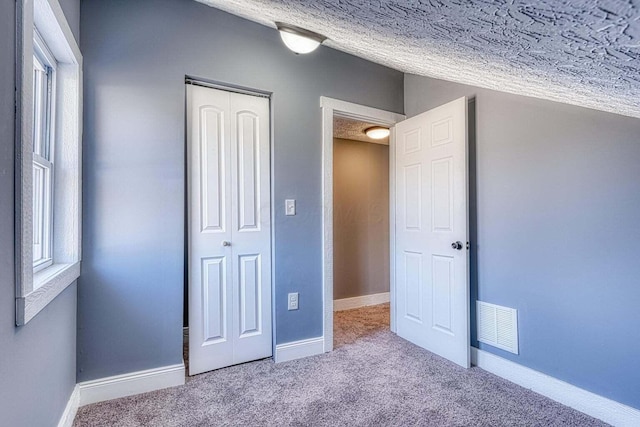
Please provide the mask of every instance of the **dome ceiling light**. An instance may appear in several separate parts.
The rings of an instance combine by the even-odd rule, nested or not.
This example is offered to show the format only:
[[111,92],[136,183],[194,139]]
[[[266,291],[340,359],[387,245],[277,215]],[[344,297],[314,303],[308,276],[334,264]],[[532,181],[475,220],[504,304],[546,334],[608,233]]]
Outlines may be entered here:
[[369,138],[376,139],[383,139],[389,136],[391,131],[387,128],[379,126],[374,126],[369,128],[365,129],[365,133]]
[[280,33],[281,39],[288,48],[297,54],[306,54],[313,51],[322,43],[326,40],[325,36],[313,32],[302,28],[279,22],[275,22],[276,26]]

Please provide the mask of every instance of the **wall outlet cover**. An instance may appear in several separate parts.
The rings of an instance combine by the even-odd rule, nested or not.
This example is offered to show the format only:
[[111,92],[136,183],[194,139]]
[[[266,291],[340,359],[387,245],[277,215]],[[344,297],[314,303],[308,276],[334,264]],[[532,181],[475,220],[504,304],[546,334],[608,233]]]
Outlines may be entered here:
[[296,291],[295,293],[289,293],[288,296],[288,310],[298,310],[299,306],[299,295]]

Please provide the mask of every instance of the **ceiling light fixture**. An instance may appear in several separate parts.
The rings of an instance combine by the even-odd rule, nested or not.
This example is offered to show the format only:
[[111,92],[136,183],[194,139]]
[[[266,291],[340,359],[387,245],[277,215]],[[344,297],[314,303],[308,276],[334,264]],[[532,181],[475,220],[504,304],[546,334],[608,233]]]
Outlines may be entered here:
[[280,33],[281,38],[286,46],[291,50],[297,54],[305,54],[314,51],[320,44],[326,40],[325,36],[318,34],[302,28],[279,22],[275,22],[276,26]]
[[385,128],[380,126],[376,126],[365,129],[365,133],[369,138],[376,139],[383,139],[389,136],[390,132],[389,128]]

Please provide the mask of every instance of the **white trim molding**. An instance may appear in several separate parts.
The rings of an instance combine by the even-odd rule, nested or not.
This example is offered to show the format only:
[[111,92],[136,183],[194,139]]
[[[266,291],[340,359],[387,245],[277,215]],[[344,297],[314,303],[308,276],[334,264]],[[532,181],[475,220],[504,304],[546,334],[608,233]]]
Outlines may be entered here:
[[358,308],[386,303],[390,302],[390,292],[383,292],[385,293],[380,293],[342,299],[334,300],[334,304],[333,309],[334,312],[348,310]]
[[78,385],[75,386],[65,408],[65,409],[58,423],[58,427],[72,427],[77,411],[79,407],[80,399],[80,391]]
[[275,363],[280,363],[320,354],[324,353],[324,337],[317,337],[278,345],[276,346],[275,357],[274,356]]
[[396,287],[395,279],[396,275],[396,221],[396,187],[395,183],[396,169],[395,167],[396,163],[396,128],[394,126],[390,128],[389,145],[389,174],[390,178],[389,193],[389,221],[390,231],[389,240],[390,272],[390,331],[397,334],[396,325],[396,295],[395,291]]
[[42,275],[47,275],[42,279],[46,284],[35,289],[23,297],[17,297],[16,310],[17,324],[25,324],[31,319],[40,311],[52,300],[78,278],[80,274],[80,262],[70,264],[55,264],[42,271],[35,274],[34,277],[37,278]]
[[640,426],[640,410],[631,407],[593,393],[555,378],[477,348],[471,347],[472,364],[505,379],[593,417],[615,426]]
[[153,391],[185,384],[185,367],[184,363],[120,375],[89,381],[79,383],[78,385],[80,392],[80,406],[83,406],[94,403]]
[[[377,125],[392,127],[398,122],[406,119],[404,115],[327,97],[320,97],[320,104],[322,115],[322,232],[323,257],[322,261],[323,267],[323,335],[324,339],[323,348],[324,352],[333,351],[333,256],[334,252],[333,243],[333,120],[335,116],[365,121]],[[393,136],[391,136],[389,145],[390,154],[395,148]],[[391,295],[395,291],[393,277],[391,277],[390,287]],[[395,176],[394,169],[390,169],[390,177]],[[391,310],[391,317],[395,312],[392,303]],[[393,205],[392,199],[389,204]]]

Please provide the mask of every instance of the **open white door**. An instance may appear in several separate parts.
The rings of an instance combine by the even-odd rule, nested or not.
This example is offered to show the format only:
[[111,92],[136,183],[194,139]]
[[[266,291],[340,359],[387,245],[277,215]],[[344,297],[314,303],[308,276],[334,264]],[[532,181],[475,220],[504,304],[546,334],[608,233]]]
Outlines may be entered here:
[[270,195],[269,124],[269,99],[197,86],[187,85],[188,204],[189,371],[191,375],[231,365],[272,356],[270,231],[271,227]]
[[467,159],[467,101],[464,97],[404,121],[397,123],[395,132],[396,240],[395,244],[396,324],[398,335],[428,350],[465,367],[470,365],[468,258]]

